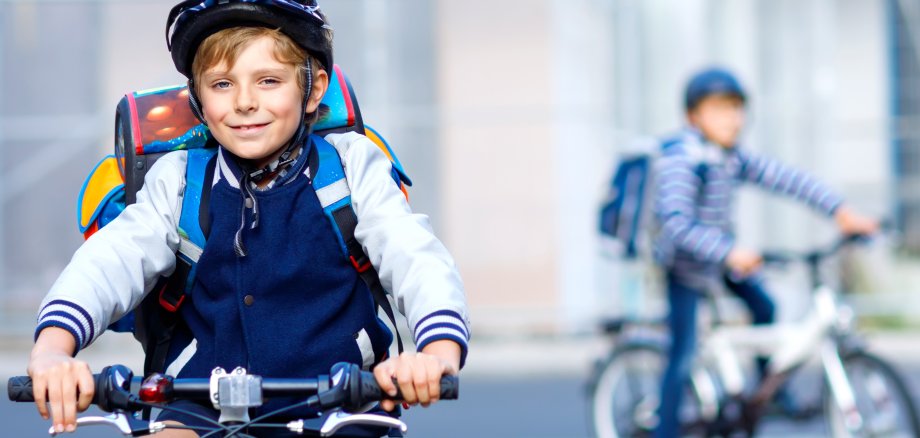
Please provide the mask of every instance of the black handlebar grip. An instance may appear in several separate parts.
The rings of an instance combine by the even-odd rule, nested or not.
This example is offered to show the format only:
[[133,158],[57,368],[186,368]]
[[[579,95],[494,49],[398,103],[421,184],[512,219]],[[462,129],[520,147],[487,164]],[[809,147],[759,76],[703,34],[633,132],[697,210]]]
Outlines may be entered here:
[[[397,394],[394,398],[383,392],[372,373],[368,372],[361,372],[360,386],[359,390],[361,399],[368,401],[377,401],[387,399],[401,400],[402,396],[397,386]],[[443,376],[440,381],[440,399],[445,400],[456,400],[459,396],[459,378],[456,376]]]
[[787,264],[792,263],[793,257],[787,254],[782,253],[778,252],[771,252],[767,251],[762,253],[761,256],[764,263],[769,264]]
[[94,386],[94,394],[91,403],[96,406],[105,406],[108,400],[108,394],[106,393],[105,382],[105,373],[100,373],[98,374],[93,374]]
[[32,383],[31,377],[25,376],[16,376],[10,378],[8,381],[8,396],[10,401],[17,402],[34,402]]
[[[10,401],[17,402],[35,402],[33,391],[32,380],[29,376],[15,376],[8,379],[8,396]],[[104,376],[101,374],[94,374],[95,393],[91,404],[98,405],[105,400],[105,392],[100,390],[104,381]]]
[[454,400],[458,399],[459,395],[459,378],[456,376],[442,376],[440,383],[440,398],[444,400]]

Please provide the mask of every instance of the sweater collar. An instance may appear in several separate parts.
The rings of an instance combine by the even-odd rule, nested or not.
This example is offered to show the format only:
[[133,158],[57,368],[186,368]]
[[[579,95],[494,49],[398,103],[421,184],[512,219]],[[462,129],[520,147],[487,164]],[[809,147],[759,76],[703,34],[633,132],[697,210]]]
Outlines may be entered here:
[[[227,149],[221,144],[218,149],[217,160],[217,168],[214,183],[224,178],[233,188],[240,189],[240,185],[244,172],[243,168],[239,163],[241,159]],[[313,143],[312,136],[309,136],[305,145],[302,146],[293,163],[278,175],[274,176],[275,180],[271,185],[273,187],[285,185],[294,181],[298,176],[303,175],[309,153]]]

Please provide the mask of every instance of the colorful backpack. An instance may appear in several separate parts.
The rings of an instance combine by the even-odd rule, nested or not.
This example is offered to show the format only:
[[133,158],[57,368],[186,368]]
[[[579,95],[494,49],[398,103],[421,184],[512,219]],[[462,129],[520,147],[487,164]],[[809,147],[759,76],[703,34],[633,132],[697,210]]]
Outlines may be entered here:
[[[115,152],[98,163],[87,178],[80,193],[77,212],[79,229],[86,239],[120,214],[126,206],[136,202],[136,194],[143,185],[146,172],[162,155],[179,150],[188,150],[186,185],[179,225],[180,242],[175,272],[167,278],[163,278],[136,309],[112,324],[109,329],[121,332],[132,332],[145,350],[145,374],[164,371],[166,356],[176,324],[181,323],[178,311],[194,281],[197,262],[207,241],[208,229],[208,198],[214,166],[207,166],[216,154],[217,145],[207,133],[207,129],[192,113],[188,104],[188,90],[184,85],[128,93],[117,106],[115,129]],[[384,311],[392,324],[400,353],[403,347],[392,306],[368,257],[354,236],[357,219],[353,209],[341,159],[333,146],[325,141],[317,141],[308,163],[321,204],[335,231],[343,253],[371,290],[376,306]],[[331,133],[358,132],[373,140],[391,161],[393,180],[408,198],[406,187],[412,185],[401,164],[383,137],[363,122],[354,92],[348,79],[336,64],[326,94],[321,103],[330,109],[314,126],[314,132],[321,137]],[[320,190],[337,184],[346,190]]]

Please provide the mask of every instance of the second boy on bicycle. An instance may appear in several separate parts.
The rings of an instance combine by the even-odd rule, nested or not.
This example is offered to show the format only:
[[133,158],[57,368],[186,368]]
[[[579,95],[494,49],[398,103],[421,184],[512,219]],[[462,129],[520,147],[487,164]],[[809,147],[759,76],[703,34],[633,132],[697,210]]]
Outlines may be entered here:
[[737,246],[730,214],[736,188],[743,183],[750,183],[800,201],[835,220],[840,231],[846,234],[870,234],[877,230],[877,222],[854,212],[845,205],[842,197],[811,176],[770,159],[753,154],[737,145],[744,125],[747,95],[737,79],[727,70],[712,68],[697,73],[686,86],[685,107],[689,126],[666,144],[655,166],[655,215],[659,230],[655,245],[655,256],[666,272],[667,294],[670,309],[668,324],[672,340],[668,366],[663,377],[659,422],[655,437],[670,438],[679,436],[678,412],[684,385],[689,378],[696,341],[696,314],[698,295],[716,281],[721,282],[744,302],[751,312],[754,324],[766,324],[774,321],[774,305],[757,274],[763,260],[757,252]]

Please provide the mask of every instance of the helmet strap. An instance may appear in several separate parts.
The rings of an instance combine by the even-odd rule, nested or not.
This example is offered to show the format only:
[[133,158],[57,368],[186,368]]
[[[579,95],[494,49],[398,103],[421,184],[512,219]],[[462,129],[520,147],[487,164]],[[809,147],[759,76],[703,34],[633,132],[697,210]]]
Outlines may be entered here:
[[195,91],[193,79],[189,79],[187,85],[188,90],[189,94],[188,96],[189,104],[191,110],[194,116],[201,122],[206,125],[207,125],[203,115],[202,107]]
[[[305,140],[312,132],[312,126],[315,122],[315,115],[319,115],[317,111],[307,115],[307,106],[312,90],[313,81],[312,74],[312,59],[308,58],[305,67],[306,78],[304,96],[302,104],[302,114],[300,123],[296,132],[292,137],[285,150],[277,159],[260,169],[248,172],[249,179],[253,181],[258,182],[267,176],[273,174],[282,168],[291,164],[294,162],[293,154],[297,146],[304,144]],[[311,123],[307,124],[307,118],[312,115]]]

